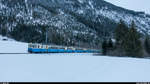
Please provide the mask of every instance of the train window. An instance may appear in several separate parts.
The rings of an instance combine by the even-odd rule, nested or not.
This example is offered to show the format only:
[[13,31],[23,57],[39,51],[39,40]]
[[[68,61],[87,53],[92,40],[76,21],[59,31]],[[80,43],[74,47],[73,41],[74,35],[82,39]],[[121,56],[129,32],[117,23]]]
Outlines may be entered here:
[[43,45],[43,47],[41,48],[47,49],[47,45]]
[[41,46],[37,45],[37,49],[38,48]]
[[78,49],[76,50],[84,50],[80,48]]
[[32,48],[36,48],[36,45],[32,45]]
[[66,49],[64,47],[60,47],[60,49]]
[[38,45],[38,48],[42,48],[43,46],[42,45]]
[[31,48],[34,48],[34,45],[31,45]]
[[59,47],[55,47],[55,49],[61,49]]
[[41,45],[41,48],[45,48],[45,46],[43,45]]
[[48,46],[48,50],[50,47],[52,46]]
[[66,50],[69,48],[65,47],[65,51]]
[[48,46],[48,49],[52,48],[50,47],[52,46]]
[[73,47],[70,49],[75,50],[77,49]]
[[74,50],[72,48],[68,48],[70,50]]
[[50,49],[54,49],[54,47],[50,47]]
[[72,48],[72,50],[77,50],[74,48]]
[[51,49],[57,49],[57,47],[51,47]]
[[41,45],[41,48],[45,48],[45,45]]
[[38,45],[34,45],[34,48],[38,48]]
[[29,44],[29,46],[27,47],[32,48],[37,48],[37,45],[35,44]]
[[33,45],[32,44],[28,44],[28,48],[33,48]]
[[33,48],[33,45],[28,46],[31,48]]
[[84,49],[82,50],[86,50],[88,49]]
[[56,49],[56,47],[52,46],[47,47],[50,49]]

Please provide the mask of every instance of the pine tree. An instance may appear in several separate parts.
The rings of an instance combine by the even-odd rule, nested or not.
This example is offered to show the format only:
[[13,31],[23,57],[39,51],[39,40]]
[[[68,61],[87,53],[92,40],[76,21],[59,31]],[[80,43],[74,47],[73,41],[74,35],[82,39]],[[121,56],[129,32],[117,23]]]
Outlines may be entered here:
[[129,31],[125,36],[125,38],[123,42],[123,47],[125,51],[127,56],[134,56],[135,57],[136,56],[141,57],[143,54],[142,49],[142,45],[140,40],[140,36],[136,29],[135,30],[135,25],[134,20],[131,25],[131,29],[130,27]]
[[147,34],[145,41],[144,46],[145,44],[145,49],[150,55],[150,38]]
[[106,55],[107,53],[107,43],[106,39],[105,39],[102,44],[102,51],[103,55]]
[[6,36],[7,34],[7,29],[3,28],[2,27],[1,32],[2,36]]
[[110,37],[108,44],[108,46],[111,50],[113,47],[113,43],[111,38]]
[[1,32],[2,36],[6,36],[6,31],[3,27],[1,30]]
[[35,43],[39,43],[43,42],[43,38],[40,32],[38,30],[37,32],[37,27],[32,25],[18,24],[14,29],[14,30],[10,32],[10,34],[14,39],[18,41],[28,42],[31,43],[29,42]]
[[125,21],[120,20],[120,22],[115,30],[115,34],[116,44],[118,45],[122,45],[122,43],[124,39],[126,34],[127,34],[128,30],[128,28],[124,22]]

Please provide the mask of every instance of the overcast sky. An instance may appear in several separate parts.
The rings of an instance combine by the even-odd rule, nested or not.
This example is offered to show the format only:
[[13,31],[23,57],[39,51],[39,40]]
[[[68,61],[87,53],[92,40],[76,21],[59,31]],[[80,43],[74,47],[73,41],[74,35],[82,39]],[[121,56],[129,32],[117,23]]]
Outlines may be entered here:
[[150,0],[104,0],[118,6],[123,7],[127,9],[129,9],[137,11],[143,11],[150,14]]

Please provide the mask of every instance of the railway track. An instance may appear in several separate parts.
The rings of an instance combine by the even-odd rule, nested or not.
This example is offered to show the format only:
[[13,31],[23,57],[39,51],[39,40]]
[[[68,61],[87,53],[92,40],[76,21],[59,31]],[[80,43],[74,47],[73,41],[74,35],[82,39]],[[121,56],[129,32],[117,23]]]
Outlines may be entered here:
[[31,53],[0,53],[0,55],[7,54],[33,54]]
[[[13,54],[11,55],[16,54],[57,54],[55,53],[0,53],[0,55],[4,55],[11,54],[9,55]],[[70,54],[68,53],[62,53],[63,54]],[[62,54],[60,53],[58,53],[58,54]]]

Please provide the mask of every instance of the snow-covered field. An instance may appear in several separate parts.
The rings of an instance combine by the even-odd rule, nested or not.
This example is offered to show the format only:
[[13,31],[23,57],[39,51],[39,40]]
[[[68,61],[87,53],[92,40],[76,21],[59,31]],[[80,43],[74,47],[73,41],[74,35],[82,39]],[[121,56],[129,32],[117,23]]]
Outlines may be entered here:
[[[26,43],[17,42],[12,39],[5,37],[0,36],[0,53],[27,53],[27,50],[28,44]],[[2,41],[2,39],[6,39],[9,41]]]
[[[0,81],[5,82],[146,82],[150,81],[150,59],[146,59],[126,58],[109,57],[105,56],[93,56],[93,54],[76,53],[74,54],[68,53],[70,54],[58,54],[54,53],[56,54],[19,54],[21,55],[13,54],[0,54]],[[19,52],[23,53],[26,52],[27,44],[13,41],[0,41],[0,53],[3,52],[9,52],[11,53],[16,52],[14,53]]]

